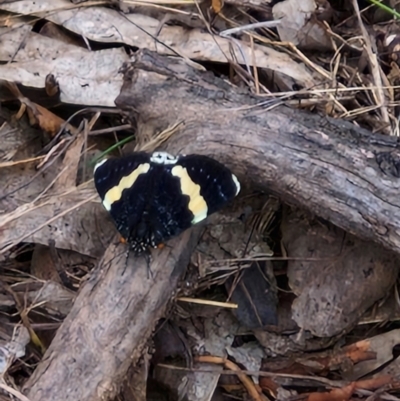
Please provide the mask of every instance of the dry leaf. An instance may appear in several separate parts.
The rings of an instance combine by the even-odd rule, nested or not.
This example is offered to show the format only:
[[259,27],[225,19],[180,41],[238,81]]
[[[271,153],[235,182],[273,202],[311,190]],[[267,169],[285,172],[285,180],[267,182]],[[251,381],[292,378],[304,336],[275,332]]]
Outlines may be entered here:
[[278,32],[281,40],[285,42],[291,42],[299,48],[304,49],[327,51],[332,51],[332,42],[323,23],[318,20],[315,15],[317,8],[315,0],[304,0],[300,1],[294,0],[286,0],[273,5],[273,12],[274,19],[279,19],[280,23],[277,27]]
[[[88,7],[79,9],[55,11],[48,15],[47,19],[77,34],[92,40],[105,43],[121,43],[140,48],[145,48],[164,54],[173,54],[164,44],[175,50],[179,54],[192,60],[210,61],[226,63],[233,53],[235,62],[246,65],[253,65],[254,61],[258,67],[274,71],[285,75],[302,87],[314,87],[320,83],[308,70],[305,65],[295,62],[289,55],[277,51],[269,47],[258,45],[251,46],[244,41],[234,40],[211,35],[207,32],[197,29],[188,30],[179,26],[164,26],[156,41],[154,37],[159,29],[160,20],[134,13],[122,15],[115,10],[103,7]],[[42,66],[45,70],[54,74],[59,82],[62,93],[61,100],[65,101],[66,93],[72,93],[71,89],[65,87],[68,81],[63,77],[69,69],[69,74],[76,76],[81,76],[83,71],[99,72],[100,76],[95,77],[88,75],[85,79],[97,79],[100,83],[106,73],[113,78],[115,71],[105,71],[107,67],[94,60],[94,54],[100,52],[92,52],[85,60],[87,66],[77,66],[78,60],[70,60],[71,56],[58,57],[52,63],[52,71],[48,71],[48,67]],[[60,10],[69,2],[61,0],[41,2],[40,7],[32,3],[25,10],[18,2],[0,6],[0,9],[26,14],[30,12],[34,13],[44,9]],[[10,70],[3,71],[1,65],[0,73],[7,76],[9,80],[19,80],[15,77],[10,79]],[[83,104],[93,105],[93,99],[84,98]],[[77,103],[76,98],[83,98],[79,93],[75,92],[73,103]],[[116,66],[118,59],[112,60],[107,58],[109,64]],[[42,71],[37,65],[35,70]],[[22,78],[22,70],[18,77]],[[105,91],[105,87],[97,90]],[[58,49],[53,43],[53,49]]]
[[288,261],[289,285],[298,297],[292,305],[293,318],[299,326],[317,336],[326,337],[331,337],[351,328],[368,308],[386,295],[395,282],[398,274],[399,264],[398,256],[376,244],[361,240],[328,223],[315,219],[309,220],[306,215],[301,212],[292,211],[286,214],[282,223],[283,242],[287,255],[292,259]]

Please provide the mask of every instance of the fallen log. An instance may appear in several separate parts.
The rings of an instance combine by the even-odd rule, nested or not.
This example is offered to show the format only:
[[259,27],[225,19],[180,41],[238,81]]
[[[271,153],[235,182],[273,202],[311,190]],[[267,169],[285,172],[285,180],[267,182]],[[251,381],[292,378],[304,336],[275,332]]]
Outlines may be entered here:
[[149,51],[139,51],[131,67],[127,70],[123,87],[115,104],[135,118],[140,136],[152,134],[182,120],[186,126],[168,140],[166,149],[174,153],[204,153],[224,161],[241,180],[242,184],[272,192],[288,203],[293,203],[308,210],[357,236],[377,242],[397,252],[400,248],[400,148],[398,138],[371,133],[348,122],[282,106],[269,109],[271,103],[237,88],[210,73],[197,70],[180,60],[161,56]]
[[[397,250],[400,244],[399,145],[397,138],[371,134],[349,123],[281,106],[268,110],[265,101],[235,87],[211,74],[197,70],[178,59],[163,57],[148,51],[140,51],[125,73],[125,83],[115,103],[137,122],[138,136],[144,138],[183,120],[185,127],[170,138],[165,148],[173,153],[201,153],[216,157],[233,169],[244,187],[254,187],[275,193],[285,202],[294,203],[312,211],[317,215],[356,235],[379,243],[390,249]],[[126,270],[124,256],[115,259],[117,251],[114,245],[110,246],[96,274],[82,289],[70,313],[58,331],[55,338],[39,366],[25,386],[25,391],[31,401],[49,399],[57,401],[111,399],[116,393],[118,384],[131,363],[137,362],[157,320],[161,317],[176,285],[179,274],[186,266],[197,237],[192,230],[184,234],[159,253],[151,267],[155,275],[154,281],[147,280],[144,261],[135,260],[135,268]]]
[[163,249],[154,251],[151,266],[152,277],[148,277],[147,263],[144,257],[131,257],[126,261],[126,246],[111,244],[90,280],[84,284],[69,314],[60,327],[42,360],[23,388],[30,401],[84,401],[107,400],[115,397],[119,390],[119,386],[131,364],[139,360],[157,322],[164,314],[177,286],[178,281],[188,262],[192,251],[198,240],[199,230],[190,230],[171,242]]

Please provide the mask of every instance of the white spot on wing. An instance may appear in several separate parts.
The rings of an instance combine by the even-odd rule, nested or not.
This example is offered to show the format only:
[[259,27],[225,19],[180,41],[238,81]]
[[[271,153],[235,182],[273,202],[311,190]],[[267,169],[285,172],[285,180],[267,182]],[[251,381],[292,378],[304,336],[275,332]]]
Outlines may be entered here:
[[111,210],[111,205],[108,201],[104,200],[103,201],[102,203],[104,207],[108,212]]
[[102,160],[98,162],[97,162],[94,168],[94,172],[95,172],[97,168],[104,164],[108,159],[107,158]]
[[233,173],[232,175],[232,179],[235,184],[237,189],[236,194],[237,196],[240,191],[241,187],[240,183],[237,178]]
[[178,160],[178,157],[176,157],[166,152],[155,152],[150,156],[150,161],[154,163],[168,165],[176,164]]

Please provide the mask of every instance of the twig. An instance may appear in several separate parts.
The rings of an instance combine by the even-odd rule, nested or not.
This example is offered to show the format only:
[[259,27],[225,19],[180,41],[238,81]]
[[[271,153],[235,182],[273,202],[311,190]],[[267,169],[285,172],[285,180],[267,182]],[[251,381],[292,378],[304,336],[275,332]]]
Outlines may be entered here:
[[18,391],[7,385],[8,384],[2,383],[0,381],[0,388],[17,398],[21,401],[30,401],[28,398]]
[[377,88],[374,92],[376,97],[377,105],[380,108],[382,120],[387,123],[390,130],[390,125],[389,114],[387,108],[385,104],[385,94],[383,89],[382,78],[381,74],[382,72],[378,62],[376,54],[372,50],[372,46],[371,42],[370,37],[364,25],[362,20],[360,11],[357,0],[353,0],[353,6],[357,16],[359,24],[365,43],[364,47],[367,54],[374,82]]
[[272,28],[277,26],[280,24],[280,20],[275,20],[271,21],[266,21],[250,24],[237,27],[225,30],[220,32],[220,36],[225,37],[241,32],[261,28]]

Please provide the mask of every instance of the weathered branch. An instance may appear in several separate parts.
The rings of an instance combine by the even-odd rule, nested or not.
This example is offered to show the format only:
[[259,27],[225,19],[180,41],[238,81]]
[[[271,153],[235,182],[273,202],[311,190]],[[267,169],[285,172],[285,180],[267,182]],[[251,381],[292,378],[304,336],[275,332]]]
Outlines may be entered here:
[[[347,122],[322,117],[306,112],[283,107],[266,110],[262,100],[237,89],[211,74],[198,71],[179,60],[141,50],[132,66],[126,73],[124,87],[116,103],[137,119],[139,134],[155,133],[183,119],[185,126],[168,141],[167,149],[175,153],[203,153],[215,156],[232,168],[244,186],[255,187],[276,193],[286,202],[294,202],[356,235],[378,242],[391,249],[397,250],[400,244],[399,145],[397,138],[373,135]],[[121,248],[109,247],[97,273],[82,289],[71,312],[58,331],[47,353],[25,387],[30,400],[81,401],[108,399],[116,393],[114,385],[125,373],[130,363],[137,361],[157,319],[161,317],[175,287],[180,273],[187,263],[196,238],[195,232],[188,231],[156,255],[152,267],[155,278],[148,281],[145,261],[139,258],[134,261],[135,267],[125,269],[125,257]]]
[[30,401],[83,401],[106,400],[116,395],[120,383],[131,363],[137,362],[156,323],[163,314],[176,288],[179,277],[187,265],[193,248],[197,242],[198,230],[186,231],[178,240],[173,240],[161,251],[154,251],[151,269],[154,277],[148,278],[147,266],[144,257],[126,259],[126,247],[112,245],[108,248],[100,265],[88,282],[83,287],[77,298],[71,311],[61,326],[41,362],[25,386],[25,390]]
[[231,86],[227,82],[212,75],[194,69],[178,59],[163,57],[148,51],[140,51],[137,56],[132,68],[126,72],[125,84],[116,102],[119,107],[135,113],[140,133],[164,129],[180,120],[186,122],[185,127],[168,141],[167,147],[171,152],[194,153],[204,153],[215,156],[228,164],[239,177],[243,184],[273,192],[289,203],[294,203],[310,210],[340,227],[363,238],[372,240],[394,250],[400,249],[400,150],[398,138],[372,134],[348,122],[320,116],[311,113],[282,106],[267,110],[264,99],[260,99]]

